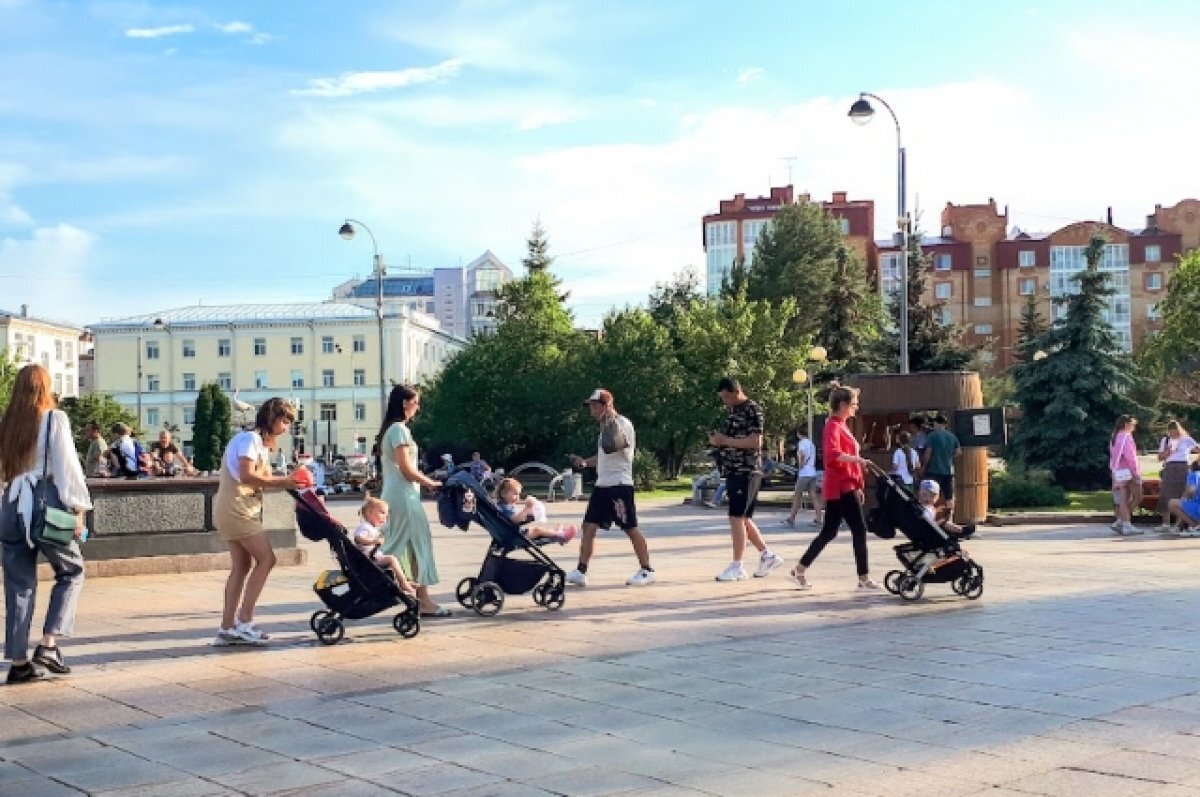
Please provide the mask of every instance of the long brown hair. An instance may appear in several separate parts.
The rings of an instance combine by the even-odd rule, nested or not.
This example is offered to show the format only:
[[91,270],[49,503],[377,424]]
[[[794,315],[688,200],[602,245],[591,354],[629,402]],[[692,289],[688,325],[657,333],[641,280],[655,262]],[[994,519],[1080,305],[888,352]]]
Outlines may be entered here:
[[8,406],[0,422],[0,481],[9,481],[33,468],[38,436],[41,430],[38,422],[44,413],[56,408],[57,403],[51,391],[50,373],[42,365],[30,364],[20,369],[14,382]]

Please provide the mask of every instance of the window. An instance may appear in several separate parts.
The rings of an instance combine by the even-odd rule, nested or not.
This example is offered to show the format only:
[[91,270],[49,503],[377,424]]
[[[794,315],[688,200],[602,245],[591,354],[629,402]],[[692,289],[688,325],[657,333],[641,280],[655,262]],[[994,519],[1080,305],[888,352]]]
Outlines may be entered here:
[[334,338],[331,336],[323,336],[321,339],[321,352],[324,354],[331,354],[335,352],[335,347]]
[[941,271],[947,271],[951,270],[952,264],[952,256],[947,253],[939,253],[934,255],[934,261],[935,269]]
[[73,341],[67,341],[65,344],[65,356],[68,361],[74,361],[74,345]]
[[366,422],[366,404],[355,403],[354,418],[356,422]]
[[1023,278],[1019,280],[1019,295],[1027,296],[1036,294],[1037,282],[1036,278]]
[[292,337],[290,340],[290,344],[291,354],[296,355],[300,355],[304,353],[304,348],[303,339],[299,337]]
[[147,392],[156,392],[160,390],[160,377],[156,374],[147,374]]
[[1160,273],[1147,273],[1145,276],[1145,287],[1147,291],[1158,291],[1162,290],[1163,282],[1163,275]]
[[1156,303],[1151,302],[1146,304],[1146,318],[1150,321],[1157,321],[1161,319],[1161,317]]
[[86,385],[86,378],[81,374],[78,381],[78,386],[81,391],[85,389]]
[[1147,245],[1145,248],[1145,263],[1157,263],[1161,262],[1161,249],[1160,245]]
[[145,355],[147,360],[154,360],[159,359],[159,345],[157,341],[147,341],[145,345],[146,349]]
[[232,390],[232,378],[230,372],[220,372],[217,376],[218,387],[223,390],[227,391]]
[[940,282],[935,284],[935,298],[939,300],[946,300],[952,298],[952,283],[948,282]]
[[1018,254],[1018,265],[1023,268],[1036,266],[1036,251],[1032,250],[1021,250]]
[[182,340],[182,356],[185,358],[194,358],[196,355],[195,340]]
[[425,311],[429,314],[435,314],[435,303],[432,301],[426,301]]
[[323,387],[335,387],[335,379],[334,370],[330,369],[324,369],[322,372],[322,383]]
[[948,326],[954,323],[953,315],[949,308],[943,307],[940,311],[938,321],[943,326]]
[[55,340],[55,360],[59,362],[63,361],[63,342],[60,340]]
[[324,421],[337,421],[337,408],[336,404],[330,403],[321,403],[319,411],[319,420]]
[[75,390],[74,377],[68,374],[65,378],[66,395],[71,396],[75,394]]
[[991,306],[992,302],[990,297],[976,297],[974,300],[974,306],[979,307],[987,307]]
[[986,256],[976,256],[976,266],[988,267],[989,263],[989,258]]
[[291,370],[291,388],[304,388],[304,376],[302,370]]
[[195,373],[182,373],[183,389],[188,391],[192,391],[196,390],[196,378]]
[[254,374],[254,383],[256,389],[264,389],[268,387],[268,378],[266,370],[256,370]]
[[218,357],[229,357],[231,354],[231,339],[218,339]]
[[265,338],[254,338],[254,355],[259,356],[265,356],[267,353],[267,346]]
[[993,328],[991,324],[977,324],[974,328],[974,333],[977,335],[989,335],[993,333]]
[[353,383],[355,387],[361,387],[366,385],[365,369],[355,369],[353,376]]
[[48,351],[43,351],[40,356],[42,366],[48,370],[50,369],[50,355]]
[[849,219],[842,218],[837,219],[840,232],[843,236],[849,235],[850,231],[850,224]]
[[183,408],[183,423],[187,425],[193,425],[195,421],[195,412],[194,408]]
[[158,408],[148,408],[146,414],[146,422],[148,427],[157,427],[160,423],[160,412]]
[[55,374],[53,380],[53,394],[61,396],[62,394],[62,389],[63,383],[61,374]]
[[991,276],[991,272],[990,268],[975,268],[973,273],[976,278],[986,278]]

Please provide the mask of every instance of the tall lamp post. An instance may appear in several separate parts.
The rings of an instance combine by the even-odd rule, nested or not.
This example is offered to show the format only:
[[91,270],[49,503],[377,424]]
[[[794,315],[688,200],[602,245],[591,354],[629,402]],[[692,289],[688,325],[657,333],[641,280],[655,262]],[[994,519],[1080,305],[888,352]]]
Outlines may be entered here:
[[142,405],[143,381],[144,377],[143,364],[144,332],[150,328],[161,331],[166,325],[161,318],[157,318],[150,325],[142,324],[138,329],[136,367],[137,375],[136,398],[137,424],[137,431],[140,431],[143,422]]
[[897,136],[898,210],[897,222],[899,229],[898,236],[901,254],[900,273],[899,333],[900,343],[899,357],[900,373],[905,374],[909,373],[908,274],[908,249],[909,227],[906,206],[906,151],[902,143],[901,130],[896,114],[886,101],[874,94],[862,92],[858,100],[853,103],[848,113],[851,120],[860,125],[868,124],[876,113],[868,98],[876,100],[887,109],[895,124]]
[[373,249],[373,269],[372,274],[377,284],[377,299],[376,303],[378,334],[380,395],[380,409],[381,415],[386,412],[386,388],[384,342],[383,311],[383,279],[385,275],[385,268],[384,263],[378,251],[376,240],[369,227],[360,221],[353,219],[346,219],[345,223],[339,228],[339,235],[346,240],[352,240],[356,233],[355,224],[366,231],[371,240]]
[[825,348],[819,345],[813,347],[808,354],[808,359],[815,364],[812,375],[805,368],[799,368],[794,371],[792,377],[793,382],[798,385],[807,383],[808,387],[807,404],[807,435],[813,439],[814,405],[814,385],[817,368],[827,360],[828,354]]

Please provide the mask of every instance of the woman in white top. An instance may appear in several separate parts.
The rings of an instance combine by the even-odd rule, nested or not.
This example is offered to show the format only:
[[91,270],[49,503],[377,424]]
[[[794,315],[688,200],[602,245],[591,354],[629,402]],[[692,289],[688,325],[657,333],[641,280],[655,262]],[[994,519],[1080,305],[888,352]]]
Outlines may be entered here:
[[897,446],[893,453],[890,475],[896,480],[912,490],[919,467],[920,460],[918,455],[911,445],[911,434],[906,431],[902,431],[897,434]]
[[1172,499],[1180,499],[1184,495],[1189,465],[1189,456],[1197,447],[1197,443],[1187,432],[1178,421],[1172,420],[1167,425],[1167,434],[1160,442],[1158,457],[1163,464],[1160,476],[1160,492],[1157,507],[1162,517],[1162,524],[1158,531],[1165,532],[1171,530],[1171,519],[1169,503]]
[[214,646],[264,644],[268,636],[253,625],[253,613],[258,599],[276,559],[262,521],[263,491],[267,489],[297,489],[298,483],[293,475],[273,476],[269,464],[270,451],[278,437],[286,432],[295,418],[295,409],[283,398],[271,398],[258,408],[254,430],[240,432],[231,439],[223,455],[219,486],[213,508],[213,518],[218,534],[230,545],[231,569],[226,583],[221,626],[213,642]]
[[[69,636],[73,628],[78,598],[84,579],[84,563],[78,543],[84,529],[84,513],[93,508],[66,414],[56,409],[49,372],[37,364],[24,366],[16,377],[8,407],[0,421],[0,484],[4,485],[0,509],[0,539],[3,545],[3,571],[5,587],[6,627],[5,657],[12,662],[6,679],[9,684],[29,682],[44,676],[39,664],[59,675],[71,672],[57,646],[57,636]],[[43,479],[49,479],[44,495],[47,505],[75,513],[75,539],[64,545],[51,541],[31,538],[30,523],[34,513],[36,488]],[[30,662],[28,644],[36,598],[38,555],[40,551],[56,574],[40,642]]]

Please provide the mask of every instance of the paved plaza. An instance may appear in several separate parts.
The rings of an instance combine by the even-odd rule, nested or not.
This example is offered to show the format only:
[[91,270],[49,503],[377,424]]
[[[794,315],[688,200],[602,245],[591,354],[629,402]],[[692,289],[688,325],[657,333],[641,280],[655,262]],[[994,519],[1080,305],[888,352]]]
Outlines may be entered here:
[[[309,565],[276,570],[265,594],[258,621],[274,635],[269,649],[213,649],[223,572],[94,579],[85,586],[76,638],[63,643],[75,674],[49,683],[0,689],[0,795],[220,795],[231,794],[508,796],[905,795],[1200,795],[1200,637],[1199,540],[1112,537],[1104,525],[988,527],[967,547],[986,569],[986,594],[972,603],[935,584],[916,605],[889,595],[857,595],[847,535],[832,544],[810,572],[815,591],[797,593],[778,570],[769,578],[722,585],[712,580],[730,558],[725,517],[671,501],[647,502],[641,510],[661,582],[643,589],[623,585],[637,567],[622,533],[603,533],[591,571],[592,587],[569,592],[564,610],[548,613],[526,596],[511,596],[499,616],[485,620],[458,608],[453,619],[426,621],[417,639],[400,640],[386,615],[349,624],[346,643],[320,646],[307,626],[317,603],[310,584],[330,560],[326,549],[311,544]],[[445,603],[459,578],[477,573],[487,537],[437,527],[434,531]],[[780,528],[781,510],[769,509],[759,517],[774,548],[793,563],[814,532]],[[874,573],[878,579],[895,564],[889,543],[871,538]],[[551,519],[579,521],[582,504],[555,504]],[[578,543],[548,549],[567,570],[573,567]],[[339,503],[335,513],[348,523],[356,505]]]

